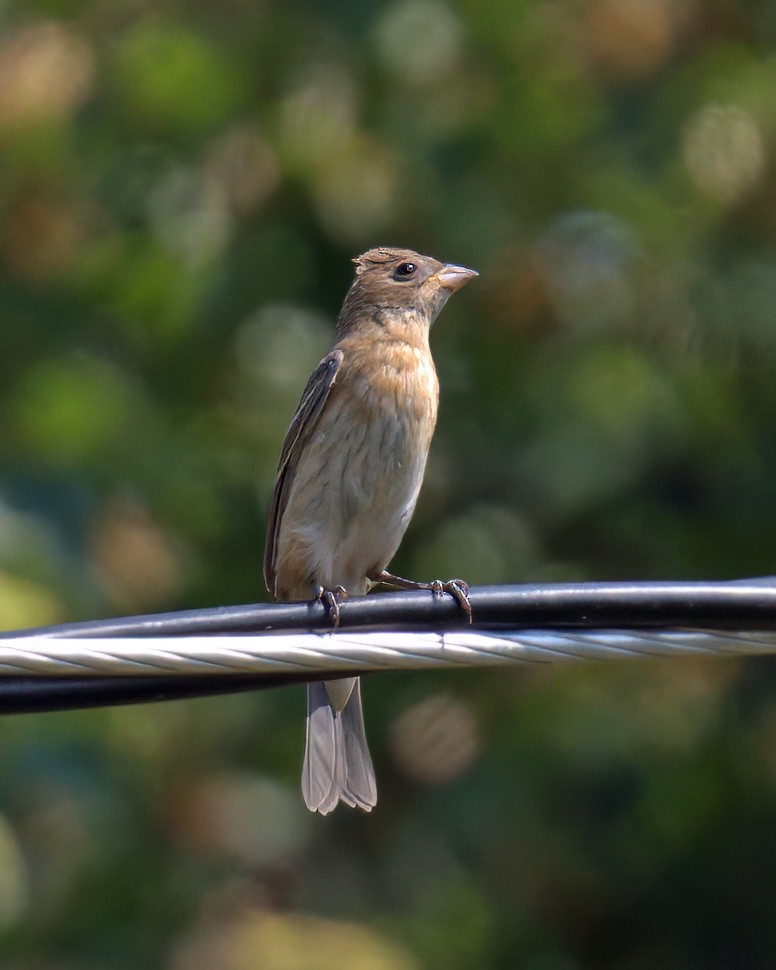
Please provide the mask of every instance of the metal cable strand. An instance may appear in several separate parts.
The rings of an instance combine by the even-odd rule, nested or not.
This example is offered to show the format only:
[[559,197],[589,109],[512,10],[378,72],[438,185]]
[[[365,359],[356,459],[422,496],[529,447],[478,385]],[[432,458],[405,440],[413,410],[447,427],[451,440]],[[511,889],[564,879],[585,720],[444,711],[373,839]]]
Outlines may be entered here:
[[0,674],[4,677],[86,677],[207,675],[218,674],[277,676],[292,674],[299,679],[314,679],[380,670],[407,670],[636,657],[669,657],[706,655],[749,656],[776,653],[776,631],[744,633],[676,630],[502,630],[491,632],[452,631],[439,633],[345,632],[188,637],[96,638],[68,639],[33,637],[2,641],[0,648]]

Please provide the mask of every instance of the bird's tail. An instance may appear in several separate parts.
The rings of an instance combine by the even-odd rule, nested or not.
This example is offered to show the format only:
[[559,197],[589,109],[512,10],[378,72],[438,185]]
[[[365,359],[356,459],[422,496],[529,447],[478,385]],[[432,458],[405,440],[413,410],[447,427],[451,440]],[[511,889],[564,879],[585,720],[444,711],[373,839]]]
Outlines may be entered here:
[[332,811],[340,800],[347,805],[370,811],[377,799],[375,775],[365,736],[359,677],[345,680],[308,684],[307,696],[308,700],[306,743],[302,779],[302,791],[307,808],[325,815]]

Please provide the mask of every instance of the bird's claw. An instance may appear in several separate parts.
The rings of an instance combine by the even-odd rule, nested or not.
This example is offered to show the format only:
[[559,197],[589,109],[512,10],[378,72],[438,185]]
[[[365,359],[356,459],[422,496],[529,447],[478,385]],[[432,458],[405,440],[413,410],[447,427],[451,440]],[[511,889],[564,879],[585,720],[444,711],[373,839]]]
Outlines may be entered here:
[[472,609],[469,597],[469,588],[468,583],[461,579],[452,579],[447,581],[435,580],[429,584],[432,591],[435,595],[450,594],[456,601],[465,614],[467,619],[467,623],[472,624]]
[[374,582],[387,584],[401,589],[416,590],[430,590],[433,594],[438,596],[447,593],[451,595],[466,615],[467,623],[472,624],[472,609],[469,597],[469,586],[464,580],[454,579],[446,581],[436,580],[429,582],[418,582],[393,575],[386,570],[382,570],[369,578]]
[[340,585],[333,589],[328,589],[318,584],[314,591],[314,601],[319,602],[323,605],[329,617],[334,629],[338,628],[340,620],[340,599],[347,600],[349,595],[346,589]]

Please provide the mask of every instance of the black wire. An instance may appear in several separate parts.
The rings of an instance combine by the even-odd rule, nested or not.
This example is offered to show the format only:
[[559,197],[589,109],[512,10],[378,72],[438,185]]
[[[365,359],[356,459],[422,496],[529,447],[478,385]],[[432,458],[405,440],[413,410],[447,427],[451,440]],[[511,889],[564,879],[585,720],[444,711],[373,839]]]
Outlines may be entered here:
[[0,678],[0,714],[44,712],[176,700],[264,689],[302,682],[307,679],[304,675],[279,675],[270,679],[263,675],[221,675],[212,676],[188,675],[157,677],[12,677]]
[[[471,587],[470,594],[475,630],[497,626],[596,627],[668,627],[685,626],[749,630],[776,626],[776,576],[726,582],[594,583]],[[330,631],[331,622],[321,603],[313,602],[242,605],[81,622],[0,633],[0,639],[40,636],[54,637],[179,636],[272,632]],[[384,593],[350,599],[341,604],[339,628],[352,630],[387,629],[439,630],[465,626],[463,613],[451,596],[412,591]]]
[[[482,632],[502,628],[651,628],[744,631],[776,629],[776,577],[723,582],[600,583],[474,587],[470,591],[474,622],[470,629]],[[297,675],[286,677],[232,674],[128,677],[0,677],[0,712],[16,713],[173,699],[256,689],[319,678],[321,674]],[[330,620],[320,602],[233,606],[74,623],[0,633],[0,640],[43,636],[61,638],[86,637],[174,637],[198,635],[330,631]],[[449,596],[420,592],[394,592],[350,599],[341,605],[340,628],[351,630],[391,630],[435,631],[466,627],[460,606]]]

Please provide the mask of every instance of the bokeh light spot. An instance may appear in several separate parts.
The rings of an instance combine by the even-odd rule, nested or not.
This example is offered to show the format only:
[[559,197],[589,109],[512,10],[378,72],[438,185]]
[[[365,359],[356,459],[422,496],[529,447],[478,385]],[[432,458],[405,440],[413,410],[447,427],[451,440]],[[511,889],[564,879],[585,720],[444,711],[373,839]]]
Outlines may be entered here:
[[393,724],[391,735],[391,747],[395,761],[406,774],[422,784],[433,786],[449,783],[467,770],[476,758],[480,748],[479,731],[474,713],[467,704],[447,693],[440,692],[429,696],[410,707]]
[[400,81],[418,84],[440,79],[452,71],[461,53],[462,31],[461,26],[454,12],[444,4],[430,0],[410,0],[402,3],[391,5],[377,27],[376,38],[378,51],[389,72]]
[[710,103],[703,106],[686,124],[683,137],[682,156],[688,174],[699,189],[725,204],[734,204],[752,190],[762,177],[766,162],[766,151],[760,126],[752,114],[738,105]]
[[64,25],[55,21],[46,21],[20,28],[8,34],[0,47],[0,127],[23,124],[46,119],[63,119],[77,110],[91,93],[94,82],[95,67],[93,50],[87,41]]

